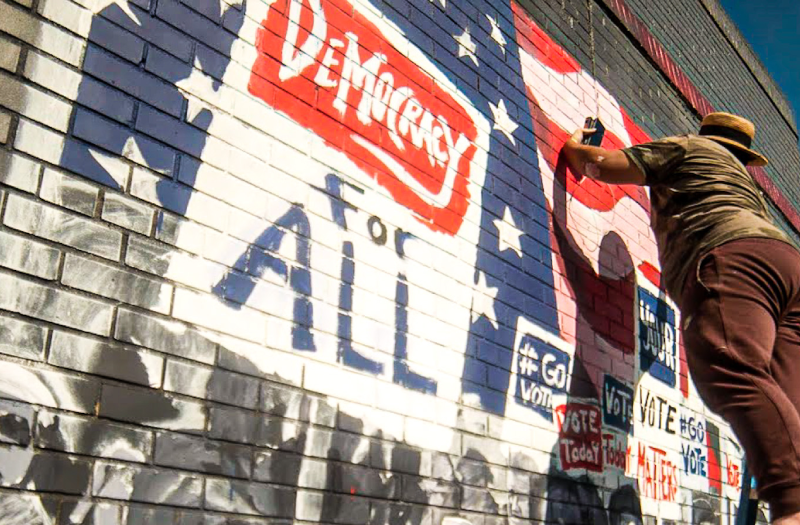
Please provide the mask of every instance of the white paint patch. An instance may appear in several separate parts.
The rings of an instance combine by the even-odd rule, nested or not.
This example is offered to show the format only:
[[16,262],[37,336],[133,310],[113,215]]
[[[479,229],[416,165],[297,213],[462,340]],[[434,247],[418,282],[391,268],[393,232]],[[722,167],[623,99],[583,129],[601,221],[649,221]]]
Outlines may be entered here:
[[470,521],[465,518],[456,516],[445,516],[442,521],[442,525],[472,525]]
[[[58,397],[51,387],[43,382],[40,377],[29,371],[12,363],[4,363],[0,373],[0,397],[8,399],[24,401],[30,403],[39,404],[51,407],[61,407]],[[67,395],[71,397],[71,393],[64,388],[60,395]]]
[[131,8],[128,0],[96,0],[84,2],[84,5],[89,4],[87,7],[91,6],[91,10],[95,13],[99,13],[111,5],[115,5],[125,13],[132,20],[138,25],[142,27],[142,22],[136,15]]
[[[50,517],[44,508],[38,496],[25,496],[20,494],[6,493],[0,499],[0,522],[4,525],[54,525],[54,521]],[[77,520],[72,523],[79,523]]]
[[[586,176],[592,179],[597,179],[600,175],[600,169],[598,165],[594,163],[587,163],[584,168],[584,173],[585,171]],[[598,163],[602,160],[598,159]]]

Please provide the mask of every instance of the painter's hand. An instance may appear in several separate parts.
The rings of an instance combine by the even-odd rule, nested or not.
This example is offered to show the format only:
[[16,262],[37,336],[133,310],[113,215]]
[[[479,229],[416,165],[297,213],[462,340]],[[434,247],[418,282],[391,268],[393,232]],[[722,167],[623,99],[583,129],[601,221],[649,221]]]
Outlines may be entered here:
[[596,132],[596,128],[578,128],[571,136],[569,140],[581,144],[585,137],[592,135]]

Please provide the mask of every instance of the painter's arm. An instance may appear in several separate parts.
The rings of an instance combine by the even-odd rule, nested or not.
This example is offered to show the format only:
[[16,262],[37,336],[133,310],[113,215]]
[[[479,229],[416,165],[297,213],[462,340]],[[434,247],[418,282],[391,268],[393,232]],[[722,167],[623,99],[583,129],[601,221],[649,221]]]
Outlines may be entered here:
[[565,143],[562,151],[570,167],[574,172],[593,179],[607,183],[620,184],[632,184],[641,185],[645,184],[645,176],[637,165],[621,150],[610,150],[603,148],[580,144],[584,136],[593,133],[594,129],[578,129],[572,135],[569,140]]

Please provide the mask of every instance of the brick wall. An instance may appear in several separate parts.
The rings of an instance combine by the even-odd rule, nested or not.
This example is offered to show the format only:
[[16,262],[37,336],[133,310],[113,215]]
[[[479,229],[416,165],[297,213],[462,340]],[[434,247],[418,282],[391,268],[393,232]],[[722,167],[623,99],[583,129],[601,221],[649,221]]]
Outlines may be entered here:
[[[676,9],[630,1],[637,27],[618,1],[346,0],[182,0],[0,0],[0,523],[201,525],[287,523],[451,525],[533,522],[617,524],[732,523],[739,496],[742,451],[728,426],[701,402],[688,375],[678,333],[679,311],[662,292],[647,192],[555,176],[562,141],[589,114],[600,112],[611,148],[697,128],[700,109],[681,73],[712,105],[751,116],[759,126],[758,146],[774,160],[768,174],[791,207],[800,203],[790,186],[800,160],[794,123],[778,94],[720,20],[697,0],[680,3],[692,24],[674,25]],[[792,218],[778,202],[774,211],[789,230]],[[699,33],[712,49],[693,46]],[[668,52],[654,58],[653,41]],[[664,66],[668,54],[680,70]]]
[[766,69],[761,61],[756,55],[736,25],[721,6],[718,0],[701,0],[703,5],[711,15],[717,25],[723,32],[757,80],[768,93],[772,101],[777,107],[792,129],[796,134],[797,130],[795,118],[795,112],[775,81],[767,74]]
[[[743,46],[741,35],[728,37],[718,26],[730,21],[715,1],[684,0],[676,4],[650,3],[636,0],[629,3],[639,9],[652,32],[668,49],[672,50],[676,61],[716,108],[748,116],[757,126],[757,137],[754,143],[770,160],[771,166],[766,169],[789,199],[796,203],[800,197],[795,174],[800,166],[800,155],[796,146],[797,136],[794,119],[782,94],[770,84],[772,80],[756,68],[761,64],[751,60],[752,67],[736,49]],[[686,18],[674,16],[676,12],[698,12],[701,16]],[[705,12],[706,5],[716,15],[716,19]],[[735,48],[731,43],[731,39],[738,44]]]

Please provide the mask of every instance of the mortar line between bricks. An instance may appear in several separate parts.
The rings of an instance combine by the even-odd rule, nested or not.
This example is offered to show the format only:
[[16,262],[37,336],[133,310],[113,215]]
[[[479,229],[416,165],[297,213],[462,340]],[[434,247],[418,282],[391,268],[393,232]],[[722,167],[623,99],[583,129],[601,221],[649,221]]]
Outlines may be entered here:
[[[137,98],[133,98],[131,117],[130,120],[125,127],[130,130],[134,134],[136,132],[135,127],[140,109],[140,105],[144,103],[143,101]],[[146,44],[145,48],[145,56],[150,46]],[[106,85],[103,81],[92,77],[96,80]],[[145,60],[143,57],[143,63]]]
[[[174,316],[174,311],[176,302],[176,298],[178,287],[177,285],[173,283],[170,298],[170,303],[169,312],[166,317],[173,318]],[[214,356],[214,361],[216,364],[217,355],[218,351],[215,347]]]
[[[91,215],[90,219],[94,219],[101,222],[107,222],[102,220],[102,210],[105,202],[105,198],[106,190],[102,185],[98,188],[98,193],[95,201],[95,205]],[[123,234],[122,243],[122,250],[124,250],[125,244],[125,234]]]
[[53,342],[54,334],[55,330],[51,328],[47,328],[47,335],[45,341],[44,351],[43,356],[43,362],[49,364],[49,359]]
[[[23,42],[20,46],[20,51],[18,59],[17,64],[16,70],[12,72],[16,78],[24,78],[24,73],[25,65],[27,62],[27,58],[30,52],[30,50],[27,44]],[[11,36],[4,32],[3,36],[6,37]]]
[[34,196],[39,199],[44,200],[41,196],[41,192],[44,185],[44,175],[45,167],[40,161],[37,165],[36,177],[37,179],[36,183],[36,187],[34,191]]
[[113,306],[112,310],[111,321],[109,331],[108,340],[112,342],[116,342],[114,336],[116,332],[120,307],[119,303],[118,305]]
[[29,444],[32,448],[35,447],[36,442],[39,435],[39,424],[38,426],[41,409],[42,408],[34,410],[31,425],[31,435],[30,433],[31,440]]
[[[171,357],[166,357],[170,354],[163,354],[163,356],[161,351],[156,351],[158,355],[162,356],[162,364],[160,382],[160,386],[159,390],[166,392],[168,391],[165,388],[167,377],[167,370],[169,362],[171,359]],[[119,341],[115,339],[116,333],[112,331],[112,338],[115,342],[120,343]],[[193,364],[199,363],[196,361],[186,360]],[[119,316],[119,309],[117,312],[117,316]]]
[[[67,125],[67,131],[62,135],[67,139],[77,140],[74,136],[75,123],[79,108],[84,106],[76,100],[70,100],[65,97],[63,97],[71,107],[70,116]],[[74,69],[70,64],[61,64],[64,66],[74,71],[78,71],[82,76],[84,74],[80,71]],[[47,88],[34,83],[38,87],[47,91],[51,91]],[[77,94],[76,99],[81,98]],[[83,60],[81,60],[81,67],[83,64]],[[59,94],[53,93],[57,96]]]
[[0,183],[0,189],[2,189],[2,194],[0,194],[0,231],[14,231],[6,226],[5,226],[4,222],[6,206],[6,203],[8,199],[9,191],[10,187],[3,183]]
[[15,142],[21,116],[17,113],[12,111],[8,111],[11,116],[11,120],[9,124],[8,133],[6,143],[3,150],[9,153],[17,153],[13,146]]

